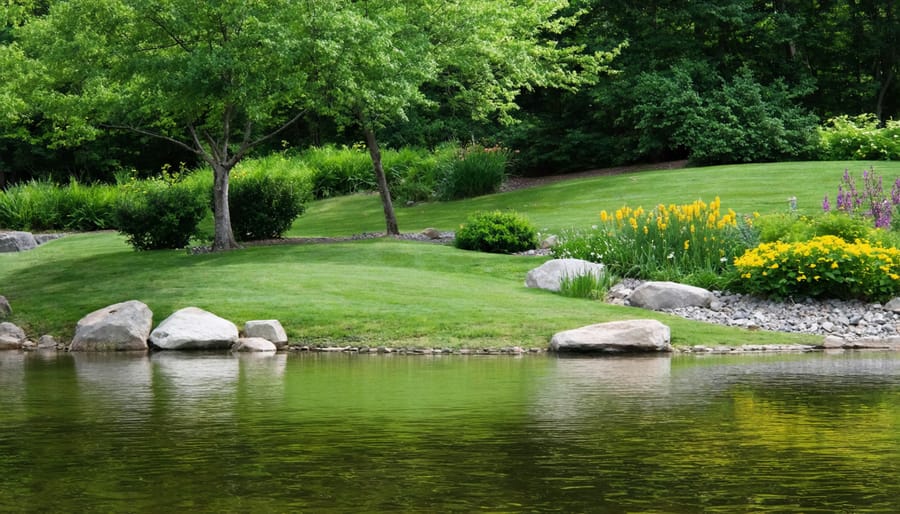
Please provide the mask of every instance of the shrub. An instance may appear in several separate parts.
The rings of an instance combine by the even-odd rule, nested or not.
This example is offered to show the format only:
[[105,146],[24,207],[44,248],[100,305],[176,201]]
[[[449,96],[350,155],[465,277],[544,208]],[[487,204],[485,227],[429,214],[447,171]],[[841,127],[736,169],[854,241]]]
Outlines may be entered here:
[[404,148],[400,150],[390,150],[383,153],[383,163],[393,198],[402,204],[408,202],[419,202],[433,199],[435,195],[435,186],[437,179],[437,170],[442,162],[448,162],[455,157],[457,146],[453,145],[445,145],[432,152],[426,150],[410,148]]
[[508,152],[501,148],[485,148],[479,145],[472,145],[459,151],[458,157],[444,164],[440,169],[436,187],[436,196],[442,200],[450,200],[475,197],[497,192],[505,177],[508,157]]
[[182,183],[172,183],[161,180],[149,180],[125,186],[116,207],[116,219],[119,232],[126,236],[128,243],[137,250],[145,250],[175,248],[182,248],[188,245],[190,239],[196,232],[198,224],[207,212],[207,195],[199,194],[194,188]]
[[265,158],[252,161],[238,169],[232,175],[229,190],[229,205],[232,227],[235,237],[239,241],[279,238],[288,230],[293,222],[304,210],[304,205],[310,196],[309,174],[305,167],[289,160],[280,155],[273,155]]
[[312,171],[312,194],[317,199],[339,196],[364,191],[373,190],[377,188],[371,159],[367,151],[360,147],[337,147],[332,144],[310,149],[301,154],[300,158]]
[[862,114],[857,116],[850,116],[844,115],[829,119],[826,124],[818,129],[819,137],[819,152],[822,159],[827,160],[900,160],[900,120],[889,120],[881,127],[878,117],[873,114]]
[[805,242],[785,242],[765,243],[744,253],[734,263],[740,276],[740,287],[746,292],[779,298],[800,297],[853,298],[881,301],[896,296],[900,291],[900,250],[881,246],[861,239],[852,244],[837,236],[821,236]]
[[600,224],[587,231],[578,231],[565,234],[552,250],[556,258],[576,258],[603,263],[614,274],[636,278],[680,280],[689,282],[690,278],[704,276],[701,272],[710,272],[719,275],[727,271],[733,258],[743,252],[749,245],[734,210],[721,215],[720,199],[716,198],[710,205],[699,200],[685,205],[660,205],[648,211],[640,207],[633,209],[626,205],[612,214],[602,211],[600,215]]
[[861,218],[849,216],[839,212],[832,212],[817,216],[800,216],[792,214],[778,214],[762,216],[755,219],[753,224],[758,236],[758,240],[763,243],[782,242],[803,242],[818,236],[832,235],[848,241],[870,238],[872,234],[872,230],[867,221]]
[[748,68],[742,68],[728,80],[721,78],[710,67],[682,61],[666,71],[646,72],[640,75],[635,83],[633,104],[622,113],[622,125],[630,124],[641,131],[636,140],[637,158],[664,155],[668,152],[686,153],[693,163],[706,165],[742,162],[774,161],[808,156],[816,150],[815,129],[818,119],[795,101],[804,91],[788,88],[781,80],[768,84],[759,83]]
[[507,254],[529,250],[537,247],[537,232],[535,228],[527,219],[515,212],[492,211],[473,214],[456,234],[455,245],[460,249]]
[[0,227],[22,230],[62,230],[83,231],[113,228],[114,218],[114,208],[118,193],[116,187],[105,185],[82,185],[72,178],[67,186],[59,186],[48,180],[34,180],[10,187],[7,191],[0,193]]

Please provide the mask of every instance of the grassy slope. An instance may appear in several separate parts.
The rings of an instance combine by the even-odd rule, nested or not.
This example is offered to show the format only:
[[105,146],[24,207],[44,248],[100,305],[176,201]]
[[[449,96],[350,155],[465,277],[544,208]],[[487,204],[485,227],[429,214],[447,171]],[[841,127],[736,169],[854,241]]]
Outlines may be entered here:
[[[828,193],[833,204],[844,169],[848,169],[860,180],[861,171],[873,165],[878,173],[885,178],[885,188],[890,191],[890,178],[900,175],[900,162],[806,162],[724,166],[643,172],[608,177],[588,178],[560,182],[542,187],[454,202],[423,204],[408,208],[397,208],[400,231],[414,231],[430,227],[452,230],[465,220],[470,212],[487,209],[514,209],[526,214],[539,228],[551,231],[575,227],[586,227],[597,222],[599,210],[613,211],[626,203],[632,206],[653,206],[659,203],[689,203],[699,198],[708,202],[718,195],[725,209],[731,208],[740,213],[762,212],[767,213],[787,210],[789,197],[796,196],[800,210],[812,213],[820,211],[823,197]],[[332,236],[385,230],[380,201],[377,195],[355,195],[317,202],[294,224],[289,236]]]
[[[692,322],[655,313],[568,298],[523,287],[524,274],[545,259],[481,254],[428,244],[383,240],[339,244],[256,247],[223,254],[191,256],[182,251],[133,252],[112,232],[71,236],[22,254],[0,254],[0,293],[8,297],[15,310],[15,320],[34,334],[50,333],[65,338],[71,337],[76,321],[90,311],[120,301],[137,298],[151,306],[157,323],[178,308],[194,304],[241,324],[248,319],[280,318],[293,341],[442,346],[544,346],[555,331],[608,320],[639,317],[659,318],[671,326],[675,344],[721,344],[811,342],[817,337],[744,331]],[[825,193],[835,189],[845,165],[840,163],[800,163],[690,169],[587,179],[453,203],[424,205],[399,210],[401,229],[408,232],[430,226],[453,229],[472,211],[490,208],[516,208],[548,230],[591,225],[600,209],[613,209],[628,201],[631,205],[679,202],[721,195],[724,206],[743,212],[786,209],[788,196],[796,195],[802,207],[814,212]],[[342,235],[381,230],[381,210],[376,196],[360,195],[318,202],[293,226],[290,235]],[[885,177],[900,175],[900,163],[880,163],[876,169]],[[862,163],[851,163],[851,170],[862,170]]]

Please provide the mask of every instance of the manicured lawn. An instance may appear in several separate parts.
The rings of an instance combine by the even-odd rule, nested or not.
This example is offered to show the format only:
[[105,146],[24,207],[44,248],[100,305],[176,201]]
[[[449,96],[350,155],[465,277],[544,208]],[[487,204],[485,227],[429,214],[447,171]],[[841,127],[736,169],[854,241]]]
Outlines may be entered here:
[[[180,307],[199,306],[240,324],[251,319],[280,319],[293,342],[450,347],[545,346],[553,332],[598,322],[635,317],[658,318],[671,326],[675,344],[721,344],[813,342],[819,337],[752,332],[698,323],[651,312],[568,298],[523,287],[525,273],[546,258],[480,254],[438,245],[384,239],[335,244],[252,247],[228,253],[192,256],[183,251],[134,252],[114,232],[73,235],[21,254],[0,254],[0,292],[12,302],[16,321],[35,337],[46,332],[68,340],[79,317],[115,302],[137,299],[150,305],[157,323]],[[551,231],[594,224],[601,209],[615,209],[624,203],[650,205],[721,197],[723,205],[741,212],[787,210],[787,198],[795,195],[801,208],[814,213],[825,193],[834,194],[846,163],[791,163],[675,170],[577,180],[471,200],[399,209],[401,231],[409,232],[431,226],[452,231],[474,210],[513,208],[527,215],[541,228]],[[384,229],[377,195],[358,195],[317,202],[292,227],[289,236],[337,236]],[[878,163],[875,169],[887,178],[900,174],[900,163]],[[850,170],[863,170],[865,163],[849,163]]]
[[[724,208],[747,214],[757,211],[763,213],[787,211],[789,197],[797,196],[798,210],[810,213],[820,212],[823,196],[828,193],[833,204],[844,169],[849,169],[859,181],[862,170],[872,166],[885,180],[885,189],[889,192],[893,178],[900,175],[900,162],[805,162],[723,166],[642,172],[616,176],[578,179],[560,182],[542,187],[454,202],[421,204],[411,207],[397,206],[398,221],[402,232],[416,231],[429,227],[453,231],[474,211],[492,209],[514,209],[526,215],[541,229],[553,231],[569,228],[585,228],[597,222],[600,210],[613,211],[623,205],[651,207],[661,203],[690,203],[699,198],[708,202],[719,196]],[[383,231],[385,225],[378,195],[368,194],[330,199],[314,203],[293,226],[290,236],[328,236]]]

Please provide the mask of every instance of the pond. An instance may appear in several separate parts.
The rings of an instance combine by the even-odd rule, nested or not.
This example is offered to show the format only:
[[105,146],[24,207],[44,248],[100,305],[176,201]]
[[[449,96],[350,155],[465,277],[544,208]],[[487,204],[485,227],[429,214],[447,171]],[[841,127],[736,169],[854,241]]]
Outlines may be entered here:
[[551,356],[381,356],[310,354],[249,355],[159,353],[147,356],[0,352],[0,512],[424,512],[779,512],[900,512],[900,356],[890,353],[618,358],[559,358]]

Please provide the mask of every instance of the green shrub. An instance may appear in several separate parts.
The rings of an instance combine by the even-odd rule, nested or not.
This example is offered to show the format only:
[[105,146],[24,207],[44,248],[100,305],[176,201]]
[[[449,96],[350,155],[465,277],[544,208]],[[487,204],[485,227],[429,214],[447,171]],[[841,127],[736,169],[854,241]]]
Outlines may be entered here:
[[850,116],[844,115],[829,119],[824,126],[819,128],[819,149],[820,157],[824,160],[900,160],[900,120],[889,120],[883,127],[875,114],[862,114],[857,116]]
[[537,229],[525,218],[516,212],[508,212],[494,211],[477,213],[470,217],[465,225],[456,233],[455,244],[459,249],[508,254],[534,249],[537,245]]
[[356,147],[351,148],[329,145],[306,150],[300,155],[300,159],[312,170],[312,193],[315,198],[319,199],[377,189],[371,158],[365,149]]
[[48,180],[34,180],[10,187],[7,191],[0,193],[0,227],[13,229],[38,231],[57,230],[86,231],[113,228],[114,218],[114,207],[119,192],[114,186],[104,185],[82,185],[72,178],[67,186],[59,186]]
[[629,123],[641,131],[637,141],[637,157],[666,155],[666,152],[686,152],[693,163],[706,165],[731,163],[773,161],[807,157],[815,152],[817,118],[794,101],[802,92],[779,81],[769,84],[760,83],[748,68],[742,68],[729,79],[721,78],[710,68],[682,62],[665,71],[647,72],[640,75],[634,89],[635,103],[622,114],[624,123]]
[[472,145],[460,151],[457,158],[443,164],[439,172],[435,192],[437,197],[442,200],[450,200],[475,197],[497,192],[506,176],[508,153],[505,149],[497,148],[487,148],[477,145]]
[[765,243],[744,253],[734,263],[740,278],[739,287],[746,292],[779,298],[799,297],[852,298],[881,301],[900,295],[900,249],[882,246],[862,240],[850,243],[836,236],[820,236],[804,242],[783,242]]
[[298,163],[292,162],[280,155],[275,155],[256,160],[233,172],[229,190],[229,207],[233,232],[236,239],[240,241],[279,238],[288,230],[293,222],[304,210],[304,204],[311,196],[308,173],[304,165],[297,168]]
[[872,230],[868,221],[862,218],[851,216],[838,212],[831,212],[816,216],[797,215],[784,213],[761,216],[752,221],[759,237],[759,241],[763,243],[782,242],[803,242],[818,236],[832,235],[850,241],[869,238],[872,234]]
[[393,198],[400,203],[429,201],[434,198],[437,169],[442,160],[448,160],[453,157],[454,153],[441,147],[434,152],[412,148],[405,148],[398,150],[390,150],[383,153],[383,164]]
[[208,194],[198,193],[192,185],[181,183],[171,183],[161,180],[150,180],[132,184],[124,188],[116,207],[116,221],[119,232],[126,236],[128,243],[137,250],[167,249],[182,248],[188,245],[191,237],[196,233],[198,224],[206,214]]

